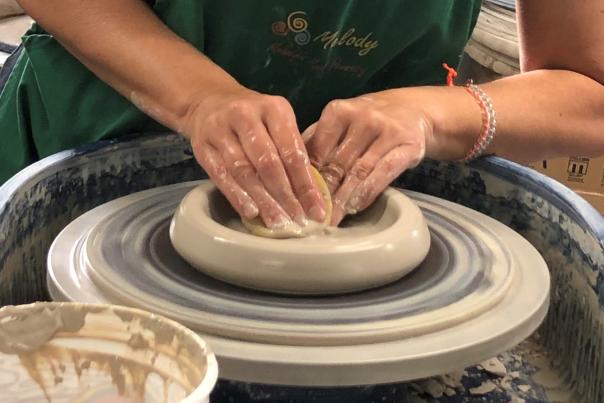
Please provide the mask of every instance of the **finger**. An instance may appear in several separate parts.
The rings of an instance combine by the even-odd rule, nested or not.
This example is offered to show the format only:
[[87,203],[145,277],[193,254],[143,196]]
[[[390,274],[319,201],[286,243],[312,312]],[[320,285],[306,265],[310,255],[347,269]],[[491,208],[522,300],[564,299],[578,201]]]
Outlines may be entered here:
[[348,127],[348,117],[349,109],[343,101],[332,101],[323,111],[319,120],[316,124],[316,128],[313,135],[306,145],[311,163],[319,169],[321,168],[329,156],[337,146],[346,132]]
[[317,122],[315,122],[307,128],[304,131],[301,135],[304,143],[306,144],[311,140],[314,135],[316,131]]
[[334,203],[332,211],[332,216],[330,225],[334,227],[340,226],[339,225],[346,215],[347,214],[344,208],[342,207],[337,207]]
[[312,177],[308,155],[296,125],[295,115],[288,104],[267,109],[265,113],[266,117],[266,125],[269,134],[278,151],[288,176],[293,190],[306,214],[313,220],[321,222],[325,217],[325,208],[322,196],[318,187]]
[[368,207],[390,183],[396,179],[402,172],[408,168],[417,160],[417,156],[413,155],[409,148],[404,146],[399,146],[389,152],[381,159],[377,163],[373,171],[369,174],[367,178],[361,182],[354,191],[347,205],[347,209],[353,211],[361,211]]
[[266,226],[270,228],[276,228],[285,226],[291,223],[290,218],[278,202],[273,199],[258,176],[254,167],[244,152],[239,140],[233,132],[226,131],[219,136],[214,136],[212,144],[222,156],[228,171],[237,183],[251,196],[259,210],[259,214]]
[[243,150],[248,159],[253,165],[266,189],[272,197],[287,213],[292,218],[299,224],[303,224],[305,217],[304,211],[294,193],[279,153],[265,126],[261,120],[256,118],[236,121],[232,123],[233,128],[237,136]]
[[335,194],[346,174],[351,168],[357,159],[363,154],[379,135],[381,128],[375,123],[370,123],[357,121],[352,124],[339,145],[328,158],[320,170],[325,179],[331,193]]
[[375,168],[379,160],[383,158],[388,152],[399,146],[396,136],[385,133],[374,141],[364,153],[361,157],[357,159],[349,170],[343,182],[332,198],[333,202],[332,225],[337,226],[346,214],[355,214],[356,210],[349,210],[347,206],[353,192],[362,182],[368,178]]
[[210,178],[216,185],[239,215],[248,219],[253,219],[259,214],[259,210],[253,200],[245,190],[244,191],[229,173],[221,156],[215,148],[209,144],[204,144],[195,154],[200,164],[208,174]]

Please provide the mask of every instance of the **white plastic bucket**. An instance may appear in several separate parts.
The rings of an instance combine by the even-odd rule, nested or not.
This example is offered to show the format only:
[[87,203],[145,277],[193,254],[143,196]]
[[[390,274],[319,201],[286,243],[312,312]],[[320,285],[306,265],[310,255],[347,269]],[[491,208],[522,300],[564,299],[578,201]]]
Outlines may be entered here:
[[200,336],[176,322],[144,311],[118,306],[49,302],[0,308],[0,388],[3,402],[48,401],[52,403],[70,402],[91,403],[129,403],[133,402],[166,403],[178,402],[191,403],[207,403],[219,375],[216,359]]

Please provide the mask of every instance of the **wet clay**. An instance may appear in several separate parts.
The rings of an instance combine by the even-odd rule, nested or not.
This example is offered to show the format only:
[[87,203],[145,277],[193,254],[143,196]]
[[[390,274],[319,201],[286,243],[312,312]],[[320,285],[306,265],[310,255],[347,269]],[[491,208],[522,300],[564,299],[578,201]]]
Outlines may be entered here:
[[[283,236],[272,236],[272,238],[279,239],[296,238],[295,241],[301,245],[313,243],[317,241],[326,242],[332,245],[343,242],[346,240],[353,240],[366,237],[386,228],[387,224],[376,222],[375,215],[384,214],[383,207],[383,201],[379,201],[375,209],[360,214],[347,217],[339,227],[329,226],[323,226],[315,222],[311,222],[316,226],[306,231],[301,234],[285,229]],[[228,228],[243,234],[252,234],[247,226],[239,218],[228,213],[224,215],[219,212],[215,218],[224,224]],[[278,234],[282,232],[278,230],[268,230]]]
[[23,311],[15,307],[7,307],[3,309],[4,316],[0,320],[0,352],[7,354],[17,354],[30,352],[38,349],[53,338],[58,331],[69,332],[73,333],[79,331],[84,325],[87,312],[76,309],[67,311],[40,306],[27,311]]
[[[251,234],[249,225],[245,225],[223,196],[210,181],[201,181],[200,185],[186,195],[175,213],[171,223],[170,238],[175,249],[184,259],[201,272],[223,281],[249,288],[288,294],[330,294],[357,291],[383,285],[400,279],[419,265],[427,255],[430,245],[430,236],[425,218],[417,205],[401,192],[395,189],[387,189],[369,209],[347,219],[340,228],[328,228],[327,224],[314,234],[306,233],[301,238],[279,239],[269,239]],[[92,265],[103,264],[96,257],[92,243],[88,255]]]
[[[166,323],[153,316],[143,317],[132,314],[128,311],[96,310],[98,314],[112,316],[118,325],[115,329],[107,325],[107,319],[94,318],[87,323],[87,315],[95,316],[90,309],[79,307],[64,307],[33,304],[27,309],[8,307],[0,311],[0,356],[0,372],[13,374],[18,381],[18,391],[7,391],[8,397],[13,393],[20,398],[53,400],[53,395],[61,399],[70,395],[70,401],[85,402],[111,401],[116,402],[166,402],[179,401],[191,393],[199,385],[206,371],[205,360],[202,354],[196,353],[192,342]],[[130,353],[123,357],[124,345],[128,345]]]

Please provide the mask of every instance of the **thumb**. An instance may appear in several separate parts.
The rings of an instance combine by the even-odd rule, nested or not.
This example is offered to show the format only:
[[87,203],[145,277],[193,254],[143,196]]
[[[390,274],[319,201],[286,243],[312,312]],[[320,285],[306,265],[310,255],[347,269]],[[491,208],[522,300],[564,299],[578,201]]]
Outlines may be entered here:
[[317,122],[315,122],[307,128],[304,131],[301,135],[303,140],[305,144],[309,142],[313,136],[314,136],[317,124]]

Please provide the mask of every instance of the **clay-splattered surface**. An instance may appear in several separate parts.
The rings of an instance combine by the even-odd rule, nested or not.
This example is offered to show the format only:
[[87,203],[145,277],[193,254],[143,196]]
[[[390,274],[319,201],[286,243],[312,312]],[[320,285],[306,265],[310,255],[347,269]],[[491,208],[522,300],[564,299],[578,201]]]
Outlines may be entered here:
[[579,402],[580,400],[563,381],[560,373],[554,369],[551,357],[535,338],[524,342],[516,348],[473,367],[436,377],[403,384],[373,386],[339,389],[311,389],[289,388],[261,385],[253,385],[235,382],[220,382],[213,395],[213,403],[249,402],[302,403],[325,403],[329,402],[364,403],[382,402],[403,403],[464,403],[479,402],[518,403],[567,402]]

